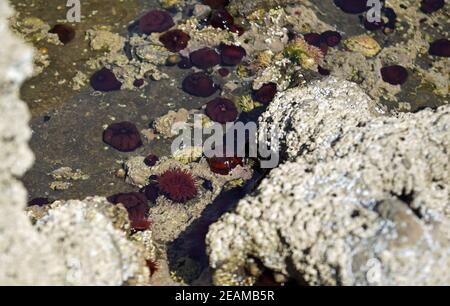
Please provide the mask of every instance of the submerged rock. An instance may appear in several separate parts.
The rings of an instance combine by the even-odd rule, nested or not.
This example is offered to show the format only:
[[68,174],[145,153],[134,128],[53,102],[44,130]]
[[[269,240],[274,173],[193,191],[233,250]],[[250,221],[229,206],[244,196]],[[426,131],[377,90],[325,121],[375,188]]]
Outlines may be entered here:
[[210,264],[214,271],[215,284],[242,284],[252,279],[243,268],[255,258],[270,270],[309,285],[367,285],[450,284],[448,269],[450,265],[449,239],[450,213],[449,205],[450,173],[447,153],[450,148],[450,107],[444,106],[435,111],[426,110],[419,113],[385,117],[377,113],[375,103],[354,84],[330,78],[303,88],[294,88],[278,95],[262,118],[260,129],[279,130],[282,157],[290,161],[272,171],[253,196],[249,196],[240,202],[235,213],[228,214],[210,228],[207,240]]

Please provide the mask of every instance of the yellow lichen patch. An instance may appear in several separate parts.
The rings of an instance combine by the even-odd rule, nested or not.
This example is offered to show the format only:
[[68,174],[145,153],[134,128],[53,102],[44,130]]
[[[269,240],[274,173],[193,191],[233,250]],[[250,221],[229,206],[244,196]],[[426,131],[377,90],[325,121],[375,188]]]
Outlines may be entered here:
[[243,95],[245,96],[241,96],[237,99],[237,103],[236,103],[239,109],[240,109],[244,112],[249,112],[256,108],[257,107],[261,106],[261,104],[253,100],[251,96],[249,95]]
[[344,46],[351,51],[360,53],[367,57],[373,57],[378,54],[381,50],[379,43],[375,39],[368,35],[359,35],[351,37],[344,41]]

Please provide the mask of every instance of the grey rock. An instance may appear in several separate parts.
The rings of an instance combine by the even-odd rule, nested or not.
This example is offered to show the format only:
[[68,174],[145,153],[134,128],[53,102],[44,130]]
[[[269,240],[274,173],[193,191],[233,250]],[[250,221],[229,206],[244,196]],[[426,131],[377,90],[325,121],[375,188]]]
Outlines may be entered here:
[[255,194],[242,200],[234,213],[225,216],[210,228],[207,239],[211,267],[215,269],[214,280],[216,284],[242,284],[251,279],[245,268],[255,257],[267,268],[302,283],[313,285],[414,285],[450,284],[449,272],[450,262],[450,170],[448,165],[450,145],[450,107],[446,106],[435,111],[426,110],[416,114],[403,114],[391,117],[382,116],[377,110],[376,103],[367,97],[356,85],[331,78],[311,84],[306,88],[296,88],[278,95],[261,120],[261,129],[272,129],[277,132],[281,142],[280,149],[287,162],[275,169],[262,183]]

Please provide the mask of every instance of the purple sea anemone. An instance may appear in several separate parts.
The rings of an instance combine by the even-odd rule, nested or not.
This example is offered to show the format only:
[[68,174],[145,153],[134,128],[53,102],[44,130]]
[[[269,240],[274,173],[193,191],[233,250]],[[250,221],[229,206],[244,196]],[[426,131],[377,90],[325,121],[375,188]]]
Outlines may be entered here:
[[90,83],[93,89],[97,91],[105,92],[116,91],[121,89],[122,83],[118,81],[116,77],[112,71],[106,68],[102,68],[102,69],[98,71],[93,74],[90,80]]
[[268,83],[266,84],[265,84],[259,89],[254,92],[254,96],[255,100],[261,103],[266,105],[273,101],[274,98],[277,92],[277,84],[273,83]]
[[224,124],[228,122],[234,122],[238,116],[238,110],[232,100],[218,97],[208,103],[206,109],[206,115],[214,121],[219,123]]
[[178,52],[186,48],[190,39],[190,36],[186,33],[180,30],[176,29],[177,30],[172,30],[167,32],[160,36],[159,40],[160,40],[169,51],[174,52]]
[[49,33],[56,34],[61,42],[64,44],[66,44],[73,40],[75,37],[75,29],[69,25],[57,24],[50,31],[49,29]]
[[435,41],[430,44],[429,53],[430,55],[442,57],[450,57],[450,41],[447,39],[440,39]]
[[209,21],[211,25],[215,28],[228,29],[233,25],[234,25],[234,19],[226,10],[222,9],[214,11],[212,13]]
[[137,231],[141,231],[146,230],[150,227],[151,223],[148,217],[149,208],[147,199],[144,194],[135,192],[133,193],[122,193],[118,194],[108,197],[108,201],[115,205],[121,203],[127,209],[130,222],[133,229]]
[[244,48],[239,46],[229,45],[222,44],[220,48],[221,50],[221,54],[222,64],[226,66],[235,66],[240,64],[242,60],[246,55],[246,52]]
[[156,33],[161,33],[166,31],[173,27],[174,23],[172,18],[170,14],[164,11],[158,10],[151,10],[139,20],[139,30],[143,33],[147,34]]
[[406,82],[406,81],[408,77],[408,71],[403,67],[399,65],[392,65],[394,66],[383,67],[381,70],[382,79],[386,82],[393,85],[400,85]]
[[342,37],[339,32],[333,31],[324,31],[320,36],[321,40],[326,43],[329,47],[333,47],[337,46],[340,42],[342,38]]
[[340,9],[346,13],[353,14],[360,14],[368,10],[367,4],[367,0],[334,0],[335,5],[339,7]]
[[168,198],[173,201],[179,203],[185,203],[192,199],[196,197],[198,192],[196,182],[192,174],[187,171],[179,169],[174,169],[167,171],[158,177],[158,183],[160,191]]
[[443,0],[422,0],[421,5],[421,11],[427,14],[430,14],[444,7],[445,3],[445,1]]
[[205,48],[200,49],[195,51],[190,54],[190,59],[192,64],[196,67],[200,69],[207,69],[215,66],[219,64],[220,62],[220,57],[218,53],[213,49],[205,47]]
[[103,140],[105,143],[122,152],[131,152],[142,146],[142,143],[139,131],[133,123],[127,122],[121,122],[110,125],[104,132],[103,136]]
[[197,72],[199,73],[194,73],[186,77],[183,82],[182,85],[184,91],[194,96],[201,97],[208,97],[214,94],[218,90],[214,83],[212,79],[206,74],[202,72]]

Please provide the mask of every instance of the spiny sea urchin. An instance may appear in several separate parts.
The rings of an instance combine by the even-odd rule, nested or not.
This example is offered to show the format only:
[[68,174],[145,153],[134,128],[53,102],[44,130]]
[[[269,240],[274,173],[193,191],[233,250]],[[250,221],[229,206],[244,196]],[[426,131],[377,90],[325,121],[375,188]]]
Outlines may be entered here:
[[191,173],[185,170],[177,169],[173,169],[167,171],[158,177],[158,183],[160,191],[168,198],[173,201],[179,203],[185,203],[191,200],[197,196],[198,191],[197,184],[195,179]]

